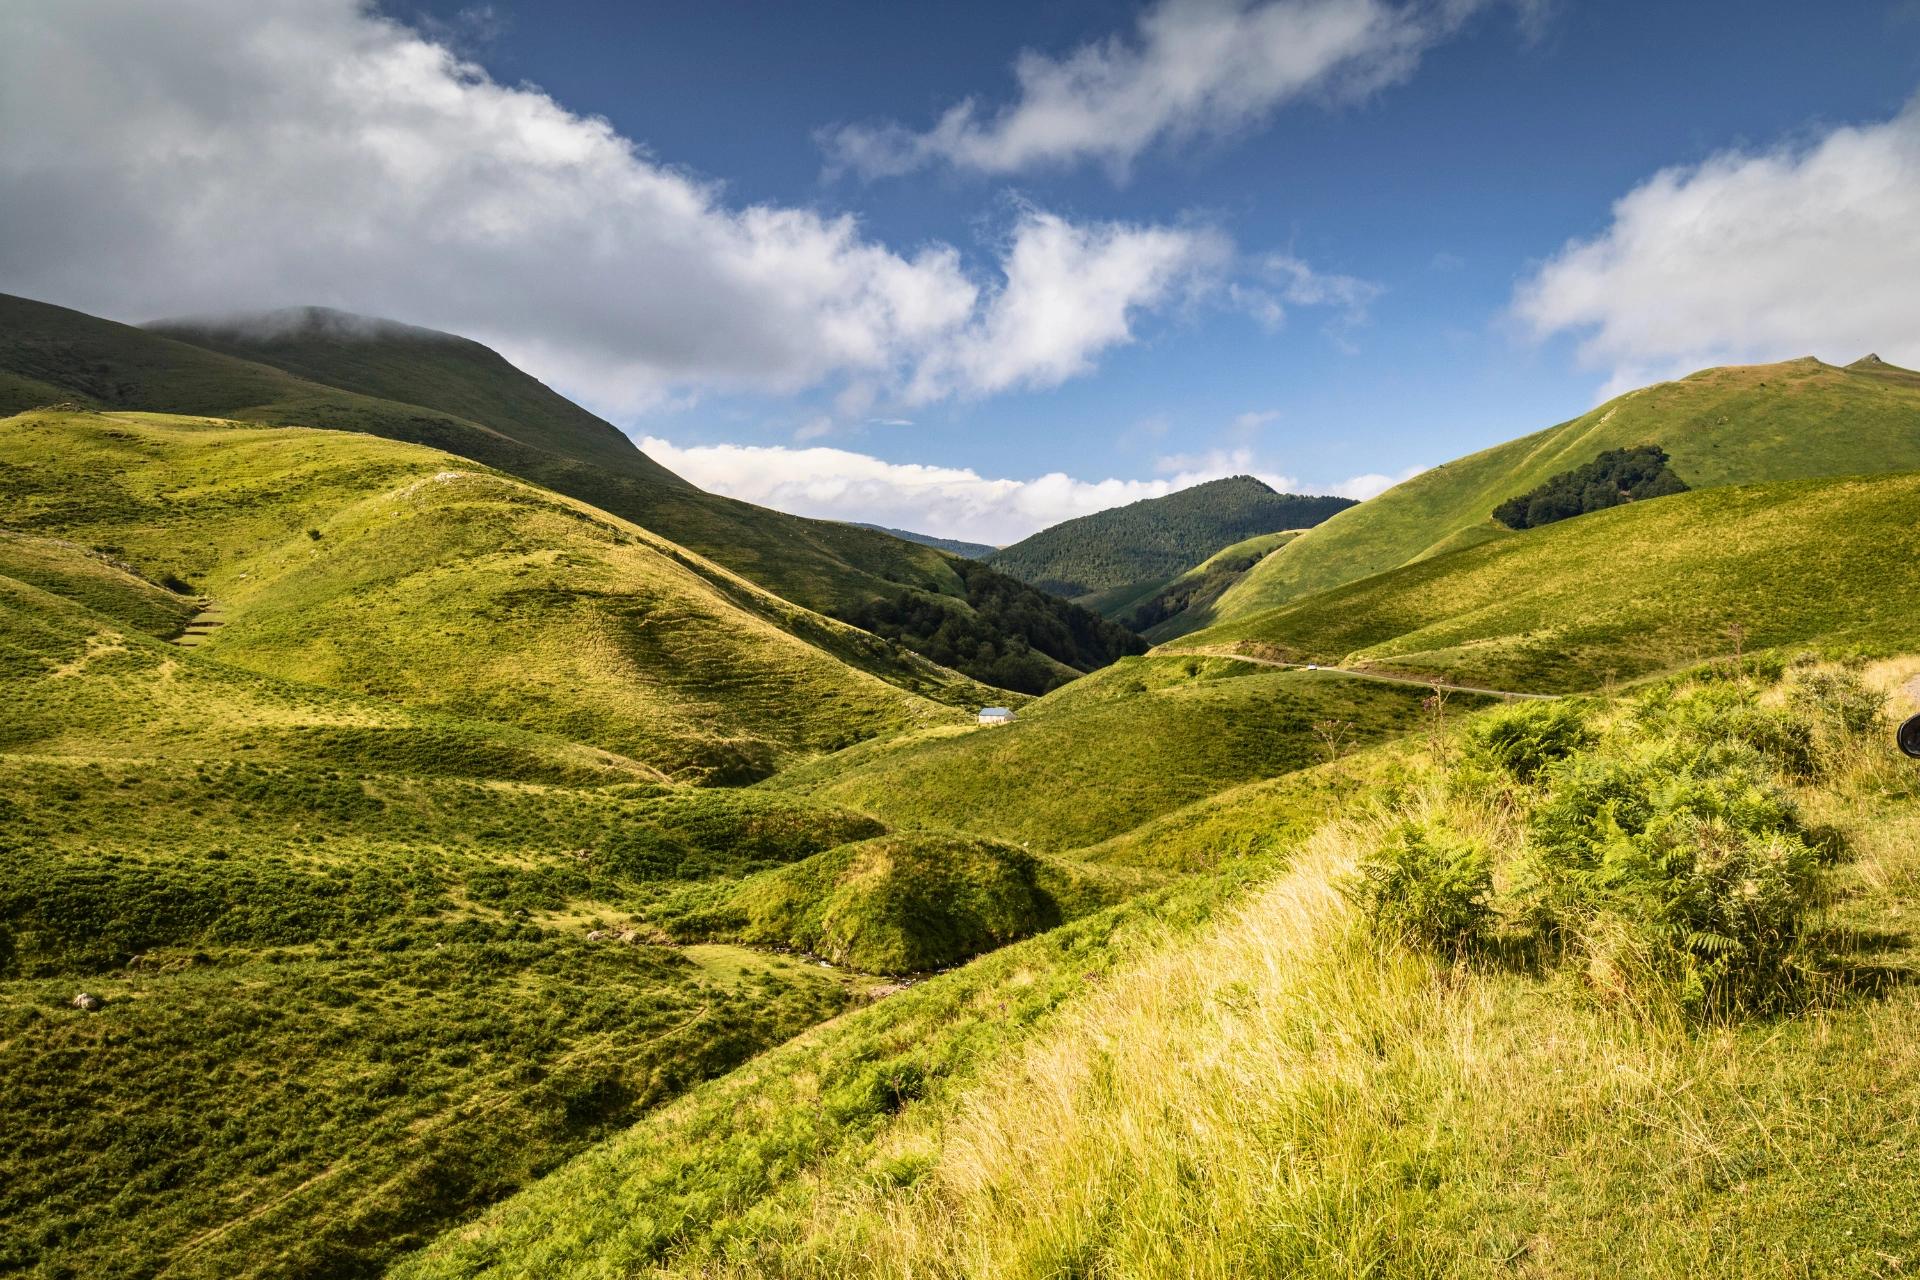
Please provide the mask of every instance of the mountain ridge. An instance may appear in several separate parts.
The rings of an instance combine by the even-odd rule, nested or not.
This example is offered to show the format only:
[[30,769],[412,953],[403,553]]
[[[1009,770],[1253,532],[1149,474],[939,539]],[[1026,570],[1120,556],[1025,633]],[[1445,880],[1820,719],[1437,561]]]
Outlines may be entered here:
[[1349,498],[1281,494],[1253,476],[1240,475],[1204,482],[1175,492],[1065,521],[1002,549],[987,558],[988,565],[1070,599],[1099,599],[1097,606],[1105,612],[1194,567],[1223,548],[1253,536],[1310,526],[1354,504]]

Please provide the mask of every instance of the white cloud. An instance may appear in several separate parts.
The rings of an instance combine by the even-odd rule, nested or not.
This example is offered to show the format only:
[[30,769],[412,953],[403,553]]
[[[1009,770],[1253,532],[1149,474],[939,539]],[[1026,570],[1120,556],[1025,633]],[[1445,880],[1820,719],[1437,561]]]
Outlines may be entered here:
[[1810,354],[1845,363],[1871,350],[1898,364],[1920,365],[1920,307],[1915,304],[1920,257],[1920,99],[1890,121],[1832,129],[1811,141],[1760,152],[1729,150],[1699,164],[1658,172],[1615,203],[1609,228],[1592,239],[1572,242],[1516,289],[1515,315],[1538,338],[1569,330],[1582,335],[1582,362],[1611,372],[1609,387],[1619,390],[1714,363],[1773,360]]
[[1404,470],[1396,475],[1369,473],[1351,477],[1330,489],[1331,494],[1365,501],[1421,473],[1428,468],[1416,466]]
[[7,289],[129,319],[318,303],[464,332],[606,410],[633,410],[710,388],[788,392],[841,378],[849,411],[910,385],[918,398],[1052,384],[1087,371],[1100,353],[1131,340],[1139,312],[1178,297],[1219,261],[1224,238],[1206,229],[1074,224],[1030,208],[1017,215],[1002,271],[976,272],[947,244],[896,250],[873,240],[853,218],[793,207],[730,204],[721,188],[662,162],[597,118],[574,114],[535,88],[502,86],[440,41],[377,15],[359,0],[90,0],[0,7],[0,277]]
[[922,401],[960,392],[989,393],[1024,386],[1050,386],[1087,371],[1100,351],[1132,341],[1132,317],[1138,309],[1159,304],[1182,290],[1203,288],[1231,257],[1231,247],[1218,232],[1112,223],[1078,226],[1039,210],[1025,209],[1020,216],[1004,262],[1005,282],[985,305],[978,323],[923,361],[907,393],[908,401]]
[[[1130,39],[1114,35],[1055,58],[1029,49],[1016,60],[1017,99],[998,110],[984,110],[970,97],[946,111],[933,128],[921,134],[898,124],[844,126],[821,135],[833,168],[873,177],[895,175],[937,162],[989,174],[1003,174],[1092,159],[1122,175],[1135,159],[1155,145],[1247,127],[1289,101],[1312,95],[1332,100],[1360,99],[1409,76],[1425,50],[1448,36],[1489,0],[1160,0],[1142,14]],[[1538,3],[1521,3],[1522,12],[1537,10]]]
[[[1164,475],[1154,480],[1081,480],[1056,472],[1025,480],[986,478],[972,469],[893,463],[853,451],[823,447],[797,448],[724,444],[683,447],[650,435],[639,442],[648,455],[705,489],[798,514],[887,525],[929,534],[1005,545],[1060,521],[1147,498],[1159,497],[1223,475],[1256,473],[1248,451],[1237,450],[1162,459]],[[1283,491],[1296,488],[1295,480],[1264,473],[1259,478]]]

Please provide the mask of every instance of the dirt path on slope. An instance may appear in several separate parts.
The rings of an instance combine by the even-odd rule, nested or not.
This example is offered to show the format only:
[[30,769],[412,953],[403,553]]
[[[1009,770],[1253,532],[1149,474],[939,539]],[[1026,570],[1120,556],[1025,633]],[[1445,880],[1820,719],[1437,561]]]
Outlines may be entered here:
[[1555,700],[1567,695],[1502,690],[1409,676],[1403,676],[1325,665],[1288,662],[1237,653],[1196,650],[1158,651],[1157,656],[1192,656],[1224,658],[1282,670],[1317,671],[1356,679],[1430,689],[1436,688],[1449,692],[1470,693],[1510,700]]

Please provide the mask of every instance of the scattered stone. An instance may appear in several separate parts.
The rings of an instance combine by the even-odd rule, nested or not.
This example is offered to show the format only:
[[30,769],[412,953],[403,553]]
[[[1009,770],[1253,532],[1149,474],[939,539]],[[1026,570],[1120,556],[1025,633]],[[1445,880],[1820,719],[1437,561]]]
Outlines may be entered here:
[[588,932],[585,939],[590,942],[595,942],[607,939],[610,935],[608,931],[596,929]]
[[72,1007],[84,1011],[91,1012],[99,1010],[105,1003],[102,998],[90,993],[83,992],[76,995],[71,1002]]

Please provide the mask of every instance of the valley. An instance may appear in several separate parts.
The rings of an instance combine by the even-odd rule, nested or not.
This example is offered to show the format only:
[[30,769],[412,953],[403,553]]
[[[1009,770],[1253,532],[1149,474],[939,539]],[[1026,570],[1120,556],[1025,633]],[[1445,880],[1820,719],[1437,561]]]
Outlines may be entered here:
[[[699,491],[606,425],[466,339],[315,310],[229,328],[177,321],[142,330],[13,299],[0,317],[0,665],[0,1068],[6,1072],[0,1271],[43,1276],[1229,1275],[1248,1264],[1287,1274],[1590,1274],[1623,1257],[1637,1274],[1803,1274],[1765,1259],[1909,1255],[1915,987],[1920,775],[1888,748],[1889,720],[1919,709],[1920,377],[1879,363],[1720,368],[1637,392],[1562,426],[1440,466],[1362,503],[1281,495],[1244,476],[1063,526],[975,561],[877,530],[784,515]],[[1661,447],[1685,491],[1605,492],[1590,510],[1517,531],[1492,512],[1616,448]]]

